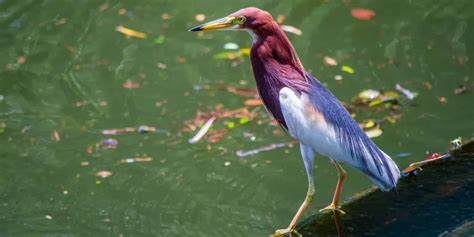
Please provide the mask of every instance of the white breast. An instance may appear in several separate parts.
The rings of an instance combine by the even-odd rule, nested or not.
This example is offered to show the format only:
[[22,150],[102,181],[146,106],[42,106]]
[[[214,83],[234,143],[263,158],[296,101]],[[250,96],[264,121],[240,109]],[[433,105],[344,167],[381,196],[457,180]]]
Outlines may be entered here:
[[334,128],[326,122],[322,114],[318,112],[310,102],[308,96],[305,94],[298,95],[290,88],[285,87],[280,90],[279,99],[284,118],[291,136],[299,140],[300,142],[313,148],[316,152],[336,160],[343,157],[343,151],[336,138],[336,134]]

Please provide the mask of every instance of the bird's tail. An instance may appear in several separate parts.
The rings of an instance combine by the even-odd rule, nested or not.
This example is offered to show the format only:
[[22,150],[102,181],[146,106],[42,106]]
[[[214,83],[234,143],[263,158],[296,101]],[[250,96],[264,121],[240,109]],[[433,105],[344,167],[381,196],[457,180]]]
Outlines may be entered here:
[[390,157],[377,147],[374,148],[380,151],[376,153],[376,157],[373,157],[373,160],[378,163],[379,168],[371,169],[368,175],[371,180],[383,191],[389,191],[395,188],[400,177],[400,172],[398,167],[394,161]]
[[397,182],[400,177],[400,173],[399,169],[393,160],[389,156],[376,146],[377,145],[364,134],[359,135],[361,136],[352,136],[354,137],[343,136],[348,151],[351,157],[350,162],[369,177],[382,191],[389,191],[396,187]]

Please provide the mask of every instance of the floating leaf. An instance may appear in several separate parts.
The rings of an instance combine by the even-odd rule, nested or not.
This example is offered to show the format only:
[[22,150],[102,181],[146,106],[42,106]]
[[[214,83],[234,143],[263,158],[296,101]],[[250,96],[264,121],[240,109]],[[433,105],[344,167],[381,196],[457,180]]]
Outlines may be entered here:
[[231,121],[226,123],[227,128],[232,129],[235,127],[235,123]]
[[153,160],[153,158],[151,157],[136,157],[132,158],[129,158],[120,160],[119,163],[127,163],[144,162],[148,162]]
[[240,51],[241,55],[244,56],[249,56],[251,51],[251,49],[249,48],[241,48]]
[[463,85],[461,85],[459,86],[453,90],[453,92],[456,96],[457,95],[464,93],[466,90],[467,92],[467,87]]
[[382,100],[377,98],[377,99],[371,101],[368,105],[370,107],[371,107],[382,104],[383,102]]
[[372,119],[370,119],[365,121],[361,123],[360,122],[360,126],[364,129],[366,129],[374,127],[376,124],[376,122]]
[[225,44],[224,44],[223,48],[226,50],[238,50],[239,48],[239,46],[235,43],[230,42]]
[[382,134],[382,130],[378,127],[374,127],[376,128],[373,128],[369,130],[365,131],[366,135],[370,138],[374,138],[380,136]]
[[196,143],[200,140],[202,139],[202,138],[208,131],[216,119],[216,117],[211,117],[210,119],[205,122],[207,123],[205,123],[194,137],[190,139],[189,140],[188,142],[192,144]]
[[206,15],[204,14],[196,14],[195,17],[196,21],[201,22],[202,22],[206,19]]
[[52,134],[52,139],[57,142],[59,142],[61,139],[59,133],[59,131],[58,133],[55,129]]
[[103,178],[106,178],[112,175],[112,172],[104,170],[102,171],[100,171],[96,173],[96,176]]
[[249,100],[245,100],[244,103],[247,106],[258,106],[263,105],[263,101],[260,99],[247,99]]
[[354,69],[349,66],[345,65],[344,64],[341,68],[342,71],[352,74],[355,73]]
[[301,30],[293,26],[287,25],[282,25],[280,26],[282,30],[287,32],[292,33],[296,35],[300,36],[304,33]]
[[116,27],[116,31],[117,31],[126,35],[130,37],[142,38],[143,39],[147,38],[147,35],[144,33],[140,32],[124,27],[120,25]]
[[281,24],[285,21],[286,17],[285,15],[278,15],[276,19],[277,23],[280,24]]
[[253,97],[257,95],[257,93],[256,89],[252,88],[241,88],[229,86],[229,87],[226,88],[227,91],[234,94],[241,96],[248,97]]
[[4,122],[0,122],[0,134],[4,132],[6,127],[6,124]]
[[19,56],[17,59],[17,64],[18,64],[22,65],[26,63],[27,59],[26,56]]
[[367,100],[372,100],[380,96],[380,91],[371,89],[367,89],[359,93],[358,96],[359,98]]
[[232,60],[238,57],[238,53],[237,53],[233,51],[225,51],[214,55],[213,58],[216,59],[228,59]]
[[355,18],[359,20],[361,20],[366,21],[371,20],[375,17],[376,13],[373,10],[364,8],[355,8],[351,10],[351,15]]
[[216,143],[220,141],[223,137],[227,131],[226,129],[221,129],[216,131],[215,131],[211,133],[207,139],[208,142],[212,143]]
[[163,35],[162,35],[158,36],[158,37],[154,39],[154,43],[159,45],[164,43],[165,41],[165,36]]
[[249,123],[250,119],[247,117],[241,117],[239,120],[239,124],[241,124],[241,125]]
[[324,60],[325,64],[332,66],[334,66],[338,65],[337,61],[333,58],[328,56],[324,56]]
[[150,126],[142,125],[138,127],[137,131],[140,133],[156,132],[157,128],[156,130],[156,127]]
[[128,80],[122,84],[122,87],[126,89],[136,89],[140,87],[140,83]]

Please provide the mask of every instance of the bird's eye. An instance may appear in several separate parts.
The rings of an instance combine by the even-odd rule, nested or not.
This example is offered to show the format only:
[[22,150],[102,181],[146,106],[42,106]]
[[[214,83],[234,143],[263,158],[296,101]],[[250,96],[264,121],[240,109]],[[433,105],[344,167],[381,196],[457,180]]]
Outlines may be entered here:
[[240,24],[240,25],[244,23],[246,20],[247,19],[243,16],[239,16],[235,18],[234,21],[235,24]]

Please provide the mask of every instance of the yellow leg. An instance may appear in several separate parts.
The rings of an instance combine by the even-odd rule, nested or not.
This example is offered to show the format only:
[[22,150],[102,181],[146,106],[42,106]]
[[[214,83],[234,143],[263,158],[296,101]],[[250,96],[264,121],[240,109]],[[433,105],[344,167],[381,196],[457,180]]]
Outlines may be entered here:
[[336,169],[338,173],[338,180],[334,194],[331,204],[324,208],[319,211],[324,213],[337,211],[341,213],[341,214],[345,214],[345,212],[344,211],[340,209],[339,204],[340,196],[346,177],[346,172],[342,167],[337,161],[333,161],[336,167]]
[[302,236],[296,232],[295,228],[298,222],[305,210],[310,204],[313,200],[315,193],[314,183],[313,178],[313,169],[314,151],[310,147],[300,143],[300,149],[304,163],[305,168],[308,180],[308,189],[307,194],[303,202],[294,216],[287,228],[281,229],[276,230],[274,235],[275,237],[280,236]]
[[315,192],[313,183],[311,182],[309,185],[308,191],[306,197],[298,210],[294,216],[288,227],[284,229],[279,229],[275,231],[274,237],[284,236],[287,235],[292,236],[291,233],[298,235],[296,236],[300,236],[295,230],[298,221],[301,217],[304,212],[304,211],[311,203],[313,201]]

